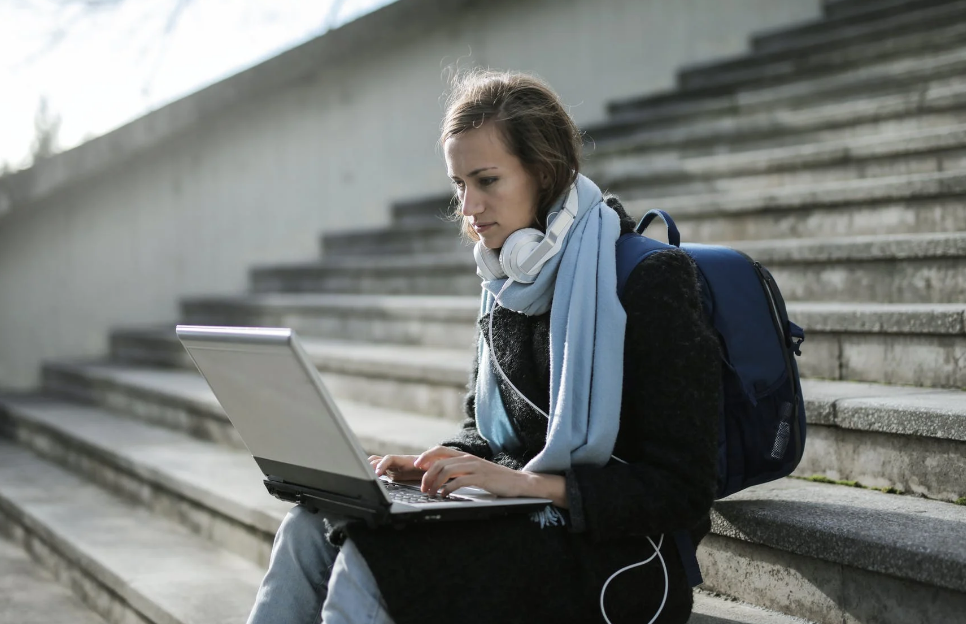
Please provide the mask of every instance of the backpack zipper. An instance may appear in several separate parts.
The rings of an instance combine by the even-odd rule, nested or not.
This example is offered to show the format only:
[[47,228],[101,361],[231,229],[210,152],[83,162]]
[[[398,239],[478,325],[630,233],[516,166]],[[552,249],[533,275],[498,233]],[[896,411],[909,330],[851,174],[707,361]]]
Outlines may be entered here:
[[764,273],[762,265],[756,261],[752,261],[766,295],[772,314],[774,325],[781,339],[781,348],[786,368],[788,378],[792,385],[793,404],[793,413],[792,417],[796,454],[796,463],[801,459],[803,452],[799,427],[799,398],[788,351],[785,332],[781,325],[781,318],[769,283],[773,283]]

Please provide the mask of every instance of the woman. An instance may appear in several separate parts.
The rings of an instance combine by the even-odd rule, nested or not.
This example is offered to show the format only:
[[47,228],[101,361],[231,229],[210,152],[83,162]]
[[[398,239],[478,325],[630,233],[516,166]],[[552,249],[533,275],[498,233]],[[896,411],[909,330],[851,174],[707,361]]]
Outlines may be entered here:
[[[417,456],[393,455],[369,458],[376,472],[399,480],[420,479],[422,490],[445,495],[462,486],[476,485],[498,495],[546,497],[554,504],[541,514],[375,530],[294,508],[278,531],[270,565],[249,622],[318,622],[356,622],[653,622],[684,623],[691,613],[692,596],[672,532],[686,529],[695,544],[709,531],[708,515],[714,494],[720,371],[719,344],[702,311],[694,264],[684,252],[669,249],[650,256],[634,269],[619,300],[616,286],[615,241],[635,226],[615,197],[606,198],[579,170],[580,133],[551,89],[529,75],[478,71],[460,77],[448,102],[441,140],[466,234],[474,240],[483,283],[478,352],[466,404],[466,419],[458,437]],[[573,219],[557,251],[542,265],[521,276],[506,252],[522,238],[541,234],[569,213]],[[505,263],[516,279],[501,278]]]

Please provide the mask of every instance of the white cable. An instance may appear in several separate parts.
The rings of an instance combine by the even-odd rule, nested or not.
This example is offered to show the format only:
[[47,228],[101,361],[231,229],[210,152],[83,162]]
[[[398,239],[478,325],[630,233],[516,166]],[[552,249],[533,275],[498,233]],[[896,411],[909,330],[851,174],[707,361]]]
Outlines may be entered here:
[[[549,421],[550,419],[549,415],[537,406],[517,388],[509,379],[498,362],[497,354],[495,352],[493,338],[493,318],[495,314],[495,306],[490,312],[488,327],[489,344],[488,344],[492,359],[498,371],[505,383],[517,393],[526,402]],[[502,305],[500,302],[500,297],[509,285],[513,282],[512,278],[507,278],[506,282],[499,292],[495,297],[496,305]],[[612,458],[624,464],[629,463],[611,454]]]
[[[663,533],[656,545],[650,537],[646,537],[654,549],[655,553],[645,560],[625,567],[617,571],[609,577],[602,587],[600,598],[600,608],[606,624],[612,624],[606,614],[604,606],[604,598],[607,587],[611,581],[623,572],[649,563],[656,555],[661,563],[664,575],[665,585],[664,594],[660,605],[656,613],[647,624],[653,624],[662,612],[669,592],[669,577],[666,564],[660,551],[664,538]],[[488,327],[489,347],[493,362],[504,381],[526,402],[549,421],[550,416],[528,399],[509,379],[499,364],[493,341],[493,318],[495,314],[495,305],[490,312]],[[500,297],[513,280],[509,278],[496,296],[496,304],[500,305]],[[611,454],[612,458],[623,464],[627,464],[627,462]]]
[[600,606],[603,618],[607,624],[612,624],[606,614],[604,606],[604,597],[607,587],[611,581],[623,572],[648,563],[657,556],[662,565],[665,583],[665,588],[663,597],[660,605],[657,611],[648,624],[653,624],[657,619],[663,610],[669,591],[669,578],[666,564],[659,550],[663,544],[664,536],[662,533],[658,544],[656,545],[650,537],[646,537],[654,549],[655,553],[645,560],[634,564],[629,565],[619,570],[610,576],[604,584],[600,596]]
[[[537,406],[527,397],[510,381],[500,365],[494,348],[493,337],[493,318],[495,314],[495,307],[490,311],[489,322],[489,348],[494,363],[499,373],[505,382],[522,398],[532,407],[549,420],[549,415]],[[500,305],[500,297],[509,285],[513,283],[512,277],[507,279],[504,285],[496,296],[496,304]]]

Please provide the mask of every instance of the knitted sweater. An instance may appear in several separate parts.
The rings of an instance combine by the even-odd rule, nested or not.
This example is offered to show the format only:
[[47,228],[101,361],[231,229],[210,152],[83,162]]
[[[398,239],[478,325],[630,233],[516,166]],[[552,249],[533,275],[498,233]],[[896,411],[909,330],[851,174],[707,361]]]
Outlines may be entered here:
[[[397,624],[448,622],[474,623],[601,622],[600,592],[607,579],[618,570],[654,555],[648,536],[656,542],[665,534],[661,550],[669,575],[668,599],[658,623],[686,623],[692,609],[692,595],[671,532],[690,527],[695,544],[708,532],[716,475],[718,406],[720,399],[720,354],[718,341],[702,310],[694,264],[684,251],[670,250],[651,255],[633,270],[622,296],[627,314],[620,430],[613,454],[628,463],[611,462],[603,467],[577,465],[565,473],[569,512],[564,512],[565,525],[541,527],[524,514],[497,519],[374,529],[352,523],[329,538],[337,542],[348,534],[363,553]],[[545,412],[549,405],[549,313],[531,317],[499,307],[493,314],[493,346],[502,368],[514,385]],[[524,450],[519,456],[494,455],[476,428],[473,390],[477,370],[475,366],[465,403],[466,417],[458,436],[444,444],[519,470],[544,446],[547,421],[499,378],[501,398]],[[607,587],[604,603],[610,622],[647,622],[658,609],[666,586],[658,559],[620,574]],[[633,224],[614,197],[607,201],[622,217],[622,232],[633,230]],[[479,321],[485,336],[488,316]]]

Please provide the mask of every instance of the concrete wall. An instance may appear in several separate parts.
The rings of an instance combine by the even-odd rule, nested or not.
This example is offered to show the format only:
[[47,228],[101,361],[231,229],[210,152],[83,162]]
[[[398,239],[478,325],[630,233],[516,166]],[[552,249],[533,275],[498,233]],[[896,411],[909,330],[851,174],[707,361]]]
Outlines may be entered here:
[[[161,133],[106,170],[71,181],[71,168],[85,160],[84,146],[46,165],[67,180],[51,193],[21,197],[0,221],[0,387],[28,387],[36,383],[41,361],[48,359],[103,355],[111,327],[176,321],[179,296],[234,293],[246,289],[246,270],[257,264],[310,260],[317,257],[320,232],[385,224],[390,202],[445,192],[448,188],[442,158],[435,148],[442,108],[442,67],[460,59],[460,66],[478,65],[534,71],[549,81],[571,107],[576,121],[584,126],[602,120],[607,101],[671,88],[679,65],[744,52],[750,33],[819,16],[820,0],[579,0],[465,1],[439,23],[413,28],[395,40],[376,31],[354,38],[348,55],[315,65],[307,75],[231,101],[246,76],[234,77],[217,86],[219,97],[232,103],[182,129],[164,130],[165,114],[202,100],[204,91],[140,120],[134,130]],[[93,148],[111,152],[110,134]],[[356,29],[379,20],[374,14],[356,22]],[[414,0],[400,0],[399,12]]]

